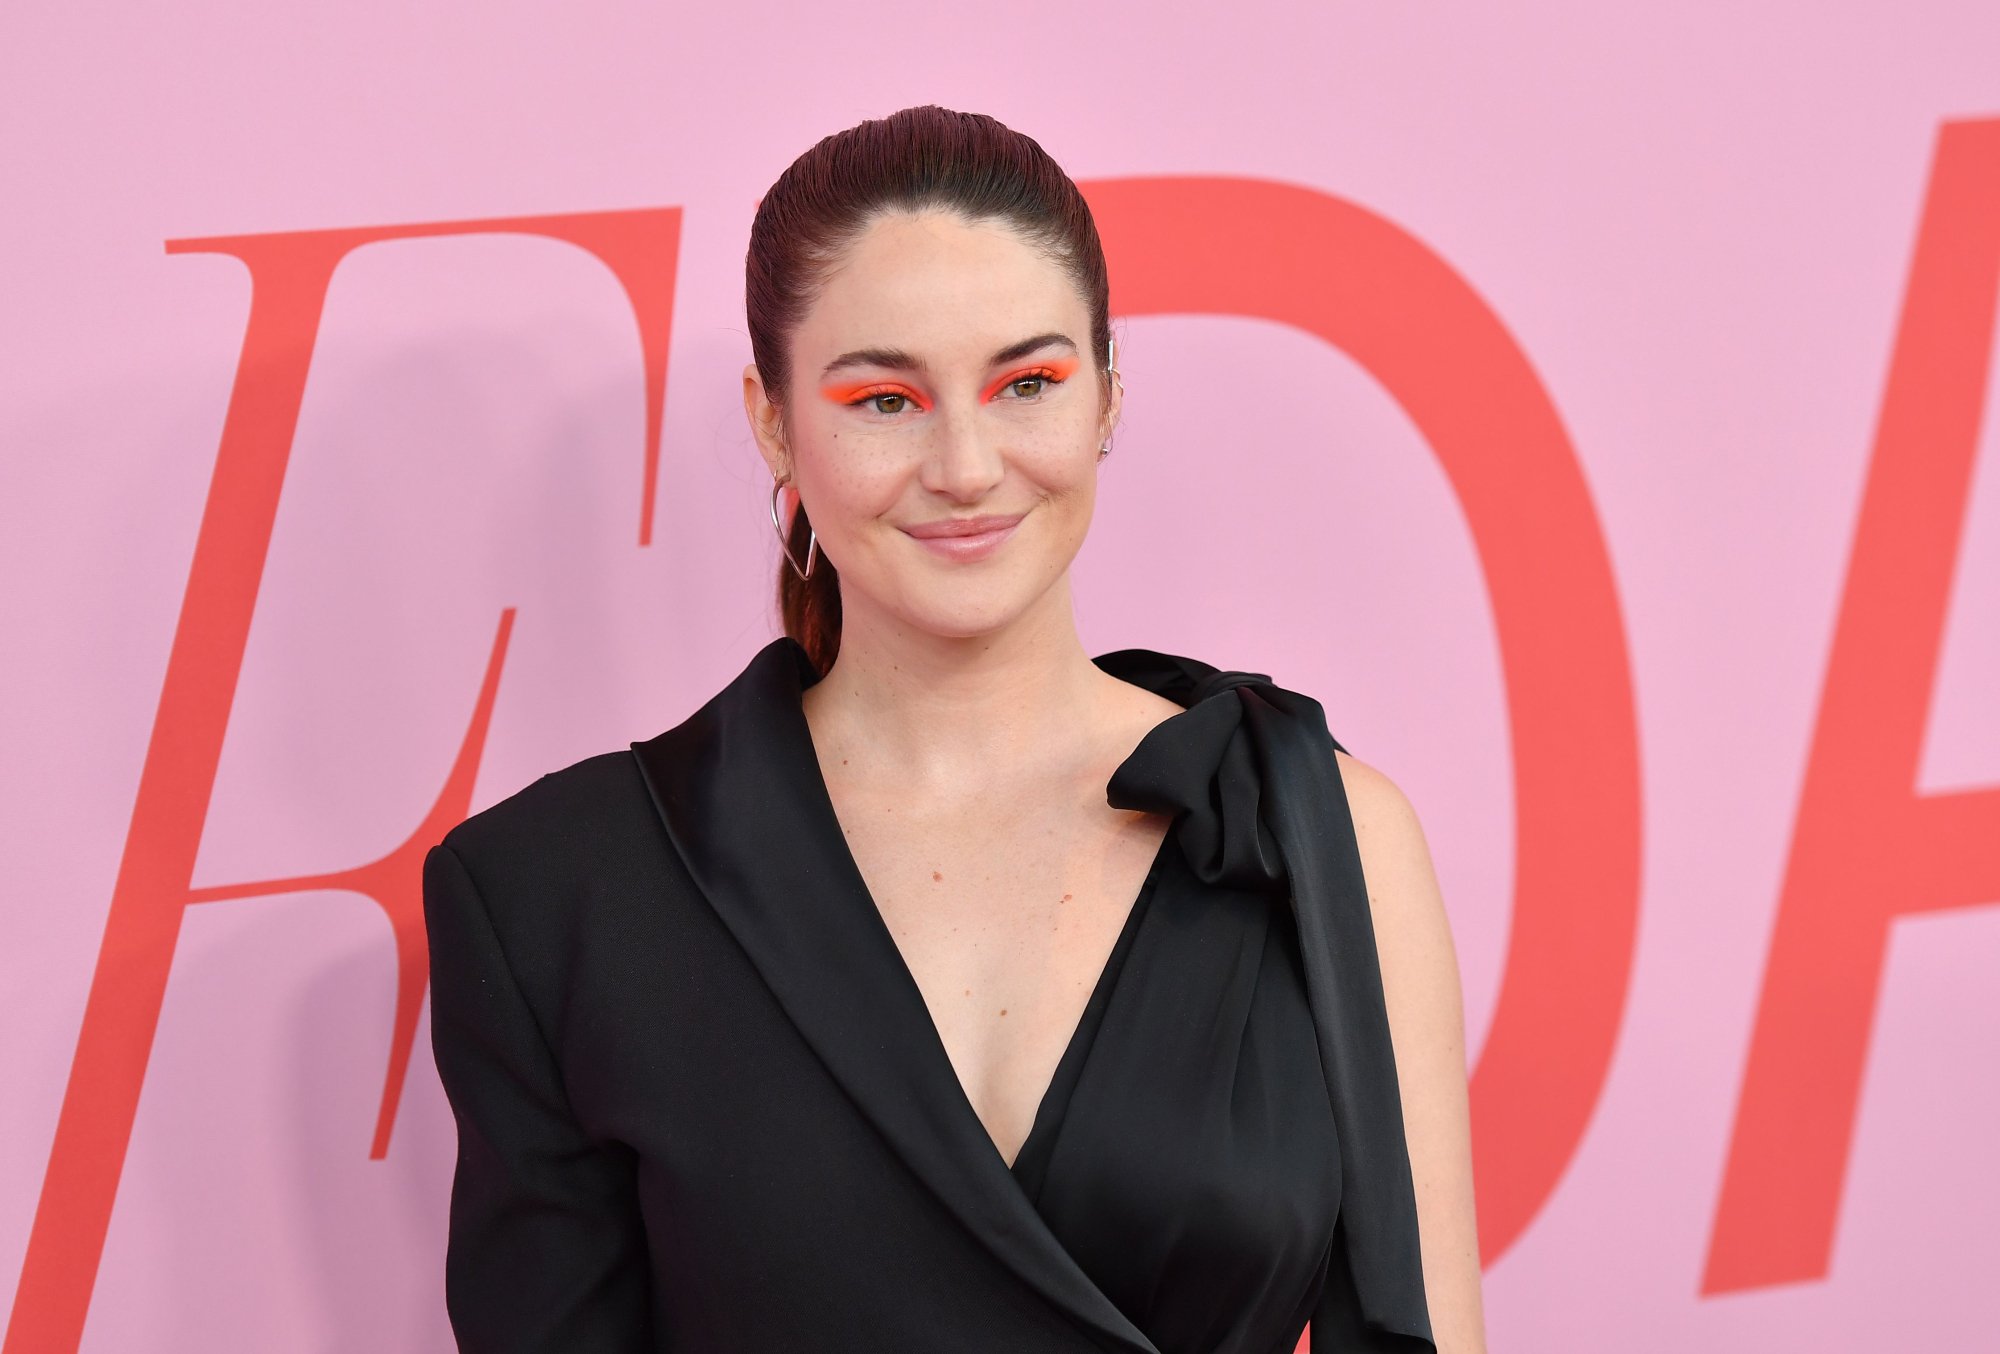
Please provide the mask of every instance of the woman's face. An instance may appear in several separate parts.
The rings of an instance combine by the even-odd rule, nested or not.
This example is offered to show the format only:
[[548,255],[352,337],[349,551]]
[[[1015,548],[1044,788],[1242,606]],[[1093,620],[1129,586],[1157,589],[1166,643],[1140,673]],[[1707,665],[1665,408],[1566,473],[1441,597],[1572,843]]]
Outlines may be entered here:
[[[745,403],[768,466],[798,489],[824,552],[840,572],[843,612],[850,624],[867,611],[941,635],[968,636],[998,629],[1023,613],[1062,578],[1084,539],[1093,511],[1099,448],[1117,421],[1119,390],[1104,406],[1098,373],[1107,355],[1092,350],[1089,309],[1068,274],[1004,223],[967,221],[955,214],[894,212],[878,219],[860,236],[791,338],[792,373],[781,416],[753,365],[745,370]],[[952,539],[935,533],[973,518],[999,518],[1000,532]]]

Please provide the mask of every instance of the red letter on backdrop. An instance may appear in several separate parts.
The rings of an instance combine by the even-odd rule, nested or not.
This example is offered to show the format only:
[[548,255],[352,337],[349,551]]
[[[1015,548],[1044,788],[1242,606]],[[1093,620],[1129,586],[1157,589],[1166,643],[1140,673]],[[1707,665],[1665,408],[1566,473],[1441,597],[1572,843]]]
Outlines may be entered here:
[[1827,1273],[1890,925],[1899,916],[2000,900],[2000,790],[1920,796],[1915,787],[1976,451],[2000,286],[2000,120],[1946,124],[1941,130],[1828,667],[1701,1292],[1714,1293],[1817,1278]]
[[251,271],[254,300],[129,832],[10,1322],[3,1354],[67,1354],[79,1344],[185,908],[196,902],[315,889],[345,889],[373,898],[390,918],[397,944],[399,981],[393,1040],[372,1155],[384,1155],[418,1020],[427,967],[421,911],[420,869],[423,855],[467,810],[513,616],[504,611],[465,740],[436,802],[403,845],[382,859],[345,872],[195,890],[191,880],[326,294],[336,265],[357,247],[380,240],[482,233],[530,234],[572,243],[602,260],[622,284],[637,316],[645,371],[646,437],[640,544],[650,539],[680,219],[677,208],[172,241],[168,251],[223,253],[241,258]]
[[1121,314],[1242,314],[1284,323],[1321,338],[1363,366],[1407,412],[1439,458],[1466,515],[1493,600],[1507,690],[1514,765],[1518,868],[1511,942],[1499,1001],[1471,1087],[1480,1240],[1488,1262],[1518,1238],[1564,1171],[1593,1111],[1613,1052],[1633,958],[1639,889],[1639,806],[1636,720],[1626,644],[1605,543],[1567,435],[1536,374],[1500,319],[1442,259],[1385,218],[1318,191],[1259,180],[1165,178],[1100,182],[1085,187],[1117,280]]

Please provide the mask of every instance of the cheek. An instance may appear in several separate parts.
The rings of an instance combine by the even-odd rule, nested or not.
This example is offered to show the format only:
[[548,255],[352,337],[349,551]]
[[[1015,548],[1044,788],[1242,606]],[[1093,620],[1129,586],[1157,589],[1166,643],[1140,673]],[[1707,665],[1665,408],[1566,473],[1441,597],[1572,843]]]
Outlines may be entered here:
[[908,476],[885,464],[880,457],[842,457],[839,453],[841,443],[834,443],[833,453],[823,458],[813,474],[814,500],[819,509],[814,522],[825,522],[823,529],[834,535],[851,534],[893,510]]
[[809,415],[797,429],[797,454],[802,482],[809,487],[815,526],[831,536],[853,528],[856,522],[884,514],[893,506],[909,473],[905,455],[891,443],[852,430],[835,428],[833,419],[815,415]]
[[1016,462],[1050,497],[1090,499],[1095,489],[1098,463],[1094,445],[1087,446],[1073,437],[1066,437],[1025,451]]

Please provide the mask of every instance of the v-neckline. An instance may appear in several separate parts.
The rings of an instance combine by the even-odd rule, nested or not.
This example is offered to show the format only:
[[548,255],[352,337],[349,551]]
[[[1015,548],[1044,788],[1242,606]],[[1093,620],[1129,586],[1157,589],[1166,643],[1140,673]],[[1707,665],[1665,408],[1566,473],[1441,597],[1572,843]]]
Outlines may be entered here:
[[[1074,1064],[1087,1060],[1096,1041],[1095,1031],[1103,1026],[1101,1008],[1109,1002],[1152,905],[1160,873],[1175,842],[1170,824],[1109,951],[1037,1105],[1031,1125],[1008,1168],[1015,1181],[1025,1184],[1021,1174],[1037,1155],[1053,1149],[1043,1142],[1067,1120],[1067,1106],[1081,1077],[1081,1068]],[[1059,1090],[1062,1094],[1062,1104],[1057,1103]],[[1093,1031],[1086,1041],[1086,1029]]]
[[[1174,821],[1168,821],[1145,874],[1133,896],[1049,1078],[1038,1097],[1029,1130],[1009,1162],[982,1119],[946,1047],[936,1019],[860,868],[836,809],[803,706],[803,692],[816,682],[802,682],[789,710],[797,719],[795,734],[803,741],[811,812],[821,815],[827,841],[836,842],[853,879],[859,881],[880,936],[894,955],[901,974],[920,998],[916,1005],[963,1104],[1002,1167],[1019,1183],[1017,1168],[1040,1137],[1053,1129],[1050,1098],[1074,1059],[1086,1053],[1080,1038],[1095,1007],[1108,996],[1118,963],[1134,937],[1147,900],[1174,840]],[[1140,742],[1164,724],[1188,712],[1184,706],[1149,729]]]
[[[936,1030],[929,1009],[852,860],[823,784],[799,697],[817,676],[802,644],[782,636],[764,647],[738,675],[685,720],[631,748],[673,853],[806,1044],[903,1165],[1007,1268],[1090,1333],[1100,1347],[1126,1354],[1160,1353],[1065,1249],[975,1113]],[[1147,794],[1163,770],[1204,779],[1219,710],[1210,701],[1196,714],[1192,662],[1147,650],[1121,650],[1091,659],[1102,669],[1182,707],[1152,727],[1106,783],[1107,804],[1168,813],[1177,857],[1188,852],[1186,836],[1196,804]]]
[[[811,745],[798,697],[812,666],[803,646],[787,635],[763,647],[739,675],[680,723],[630,748],[679,870],[730,933],[804,1043],[894,1155],[996,1260],[1109,1352],[1159,1354],[1159,1350],[1067,1251],[970,1109],[922,999],[844,847],[830,803],[815,808],[804,748]],[[1367,1325],[1430,1343],[1414,1197],[1364,880],[1337,753],[1320,704],[1257,673],[1219,669],[1191,658],[1134,647],[1092,657],[1097,667],[1181,706],[1146,733],[1105,787],[1109,805],[1170,813],[1176,851],[1195,881],[1268,891],[1296,922],[1308,997],[1341,1145],[1346,1267]]]

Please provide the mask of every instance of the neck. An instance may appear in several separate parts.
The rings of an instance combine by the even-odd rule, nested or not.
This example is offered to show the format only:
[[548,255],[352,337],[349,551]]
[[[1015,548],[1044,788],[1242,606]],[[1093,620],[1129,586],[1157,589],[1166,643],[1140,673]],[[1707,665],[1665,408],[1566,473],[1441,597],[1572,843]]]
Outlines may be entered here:
[[866,606],[844,611],[839,653],[827,675],[807,690],[802,703],[824,762],[843,763],[872,782],[892,781],[914,795],[956,795],[1023,771],[1031,775],[1084,757],[1095,710],[1110,679],[1092,663],[1077,634],[1067,574],[1028,611],[1001,629],[961,638],[920,630]]

